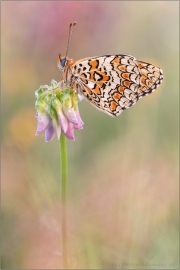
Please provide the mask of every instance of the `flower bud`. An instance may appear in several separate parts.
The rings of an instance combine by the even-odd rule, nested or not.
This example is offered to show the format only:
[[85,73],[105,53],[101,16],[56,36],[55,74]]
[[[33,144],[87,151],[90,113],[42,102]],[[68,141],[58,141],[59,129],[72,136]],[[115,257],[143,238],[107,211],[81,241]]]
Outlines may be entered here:
[[72,89],[65,87],[61,88],[59,83],[52,79],[50,86],[46,85],[42,85],[39,89],[35,91],[36,102],[35,103],[36,111],[36,115],[38,122],[36,133],[37,136],[45,131],[45,141],[48,142],[52,140],[56,135],[59,139],[62,131],[70,140],[75,140],[74,133],[74,129],[79,130],[83,128],[83,123],[80,116],[78,108],[79,97]]

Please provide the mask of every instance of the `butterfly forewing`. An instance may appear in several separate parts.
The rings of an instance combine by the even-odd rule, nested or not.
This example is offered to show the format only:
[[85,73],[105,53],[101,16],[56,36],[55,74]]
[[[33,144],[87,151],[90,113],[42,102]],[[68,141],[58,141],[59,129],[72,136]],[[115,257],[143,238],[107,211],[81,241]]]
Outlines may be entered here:
[[112,116],[117,116],[124,110],[132,106],[142,97],[149,94],[155,90],[162,81],[163,77],[162,72],[159,68],[151,64],[150,64],[136,60],[133,56],[127,55],[107,55],[99,57],[91,57],[73,62],[70,67],[72,76],[72,80],[76,89],[82,93],[89,102],[100,110]]

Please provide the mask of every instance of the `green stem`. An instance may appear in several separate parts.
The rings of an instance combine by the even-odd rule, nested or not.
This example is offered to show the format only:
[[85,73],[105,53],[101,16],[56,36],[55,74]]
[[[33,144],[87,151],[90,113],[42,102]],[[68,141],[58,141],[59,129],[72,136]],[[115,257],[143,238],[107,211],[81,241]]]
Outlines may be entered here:
[[62,133],[61,132],[60,143],[60,159],[61,167],[62,195],[62,253],[63,265],[63,269],[68,269],[68,259],[67,240],[67,206],[66,208],[67,202],[67,191],[68,173],[68,164],[67,153],[66,138],[64,134]]

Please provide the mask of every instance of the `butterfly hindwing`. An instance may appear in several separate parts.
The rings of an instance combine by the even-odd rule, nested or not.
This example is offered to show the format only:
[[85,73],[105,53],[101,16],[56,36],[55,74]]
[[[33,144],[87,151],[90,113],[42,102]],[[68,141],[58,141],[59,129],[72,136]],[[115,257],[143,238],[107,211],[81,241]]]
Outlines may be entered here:
[[163,73],[161,69],[156,66],[153,65],[142,61],[137,61],[138,66],[140,70],[141,76],[140,83],[141,85],[138,91],[138,94],[140,98],[145,95],[147,95],[156,90],[157,87],[162,83],[163,77]]

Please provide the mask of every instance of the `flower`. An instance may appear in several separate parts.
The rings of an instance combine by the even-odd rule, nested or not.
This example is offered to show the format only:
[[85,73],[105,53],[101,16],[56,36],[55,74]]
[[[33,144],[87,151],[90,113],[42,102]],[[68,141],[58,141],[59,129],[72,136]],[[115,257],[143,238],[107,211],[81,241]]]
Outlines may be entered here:
[[62,88],[61,84],[53,80],[52,80],[50,86],[46,85],[42,85],[39,89],[35,91],[36,103],[35,102],[36,111],[36,115],[38,122],[36,133],[36,135],[40,135],[41,133],[45,132],[45,141],[48,142],[50,141],[57,135],[58,140],[62,131],[65,134],[67,138],[71,140],[75,140],[74,133],[74,129],[78,130],[83,129],[83,122],[80,116],[78,108],[78,101],[82,99],[82,97],[78,95],[71,89],[66,86]]

